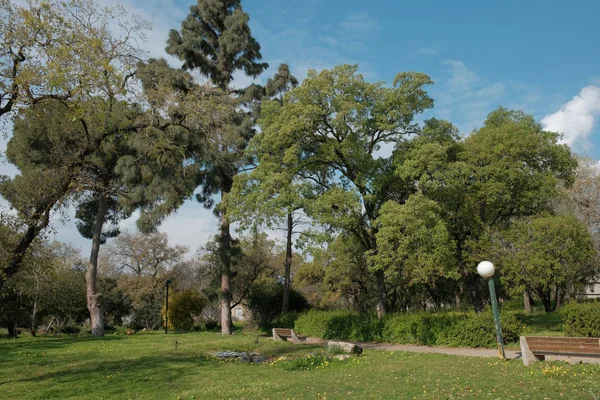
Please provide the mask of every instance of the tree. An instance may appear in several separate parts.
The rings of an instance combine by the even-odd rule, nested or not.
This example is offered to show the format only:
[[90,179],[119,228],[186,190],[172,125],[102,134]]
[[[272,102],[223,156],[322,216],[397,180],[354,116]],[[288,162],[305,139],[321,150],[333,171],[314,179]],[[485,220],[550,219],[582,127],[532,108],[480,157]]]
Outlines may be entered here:
[[[10,161],[19,167],[21,174],[11,180],[5,180],[0,189],[13,206],[32,222],[17,247],[13,259],[7,269],[9,278],[19,267],[20,259],[35,236],[48,225],[50,213],[58,206],[73,202],[78,204],[77,216],[80,220],[78,226],[83,235],[93,239],[87,278],[88,299],[94,335],[101,335],[103,330],[101,293],[97,292],[96,283],[99,248],[106,237],[116,235],[119,230],[102,231],[106,220],[114,224],[137,209],[142,209],[138,224],[147,229],[152,229],[189,197],[197,185],[197,173],[188,173],[186,150],[191,148],[199,153],[211,131],[228,123],[231,108],[218,90],[193,83],[190,74],[169,69],[164,61],[152,60],[147,63],[138,63],[136,71],[123,76],[121,81],[112,81],[112,69],[108,71],[105,86],[97,88],[99,95],[83,101],[48,100],[22,111],[17,119],[7,154]],[[140,78],[144,92],[137,97],[144,105],[129,104],[122,87],[133,78]],[[104,45],[119,47],[109,41]]]
[[[292,239],[295,227],[302,221],[301,216],[293,214],[303,208],[302,185],[293,171],[282,169],[277,157],[270,157],[269,151],[264,151],[260,145],[260,140],[251,140],[246,154],[258,163],[249,174],[239,174],[235,176],[231,193],[227,198],[227,207],[232,220],[240,222],[244,226],[265,226],[272,228],[285,223],[286,237],[286,250],[284,278],[284,288],[282,304],[282,313],[286,313],[288,308],[293,248]],[[297,86],[298,81],[290,72],[289,67],[285,64],[281,64],[278,71],[273,78],[269,79],[265,88],[265,99],[273,99],[283,104],[283,94]]]
[[[597,256],[600,256],[600,166],[597,161],[588,158],[578,157],[578,164],[573,185],[567,189],[565,196],[557,205],[557,212],[567,214],[573,215],[580,221],[586,225],[593,241]],[[600,259],[596,259],[595,264],[600,266]]]
[[8,0],[1,0],[0,5],[0,117],[16,110],[35,105],[50,99],[86,101],[98,94],[94,89],[107,86],[109,80],[116,93],[125,90],[128,82],[121,79],[130,74],[140,53],[136,40],[142,39],[149,23],[128,15],[122,7],[110,8],[100,8],[90,0],[82,0],[31,2],[24,6],[18,5]]
[[[124,10],[99,9],[90,1],[74,0],[68,3],[48,2],[36,6],[20,7],[2,0],[0,11],[5,16],[0,27],[3,48],[0,59],[2,114],[26,105],[34,106],[49,101],[55,102],[71,100],[68,113],[71,120],[82,121],[105,100],[123,95],[130,89],[129,83],[136,61],[141,53],[136,44],[146,28],[146,23],[136,18],[128,18]],[[0,284],[0,291],[7,280],[17,272],[28,248],[35,238],[48,226],[51,211],[66,199],[66,194],[72,193],[81,167],[87,157],[96,150],[99,144],[115,131],[107,129],[98,137],[88,137],[86,145],[67,155],[63,163],[56,163],[52,169],[29,168],[13,179],[3,182],[2,193],[19,212],[27,226],[13,251]],[[119,27],[116,36],[109,26],[113,23]]]
[[555,311],[560,305],[569,288],[585,284],[598,272],[594,264],[595,250],[590,236],[585,226],[573,217],[544,215],[519,219],[507,230],[499,234],[496,246],[500,246],[502,279],[506,282],[508,287],[512,287],[518,290],[524,287],[539,296],[547,312]]
[[[433,106],[433,101],[426,93],[423,87],[433,82],[423,73],[401,73],[396,76],[392,88],[384,87],[382,83],[369,84],[358,74],[356,66],[344,65],[320,72],[310,71],[306,80],[299,86],[286,94],[282,104],[275,101],[263,103],[259,124],[262,129],[261,146],[279,155],[279,149],[285,149],[279,162],[287,168],[298,171],[302,180],[313,183],[323,191],[307,212],[314,220],[357,237],[363,251],[377,252],[376,234],[377,230],[376,221],[382,204],[391,198],[404,196],[404,188],[394,182],[391,160],[377,157],[375,153],[384,144],[393,144],[399,142],[407,135],[419,131],[413,120],[413,116]],[[378,289],[377,313],[382,316],[386,309],[385,271],[373,266]]]
[[170,246],[168,243],[168,237],[166,233],[156,233],[148,234],[138,233],[134,234],[130,232],[125,231],[108,246],[106,250],[111,261],[119,272],[131,275],[138,277],[143,276],[149,276],[155,281],[159,275],[163,274],[173,266],[180,262],[187,251],[187,248],[183,246]]
[[[241,91],[232,90],[230,86],[235,72],[241,70],[248,76],[256,77],[269,66],[265,63],[258,62],[262,57],[259,44],[252,35],[248,25],[249,15],[243,12],[240,0],[198,0],[197,4],[190,7],[190,12],[182,24],[181,31],[171,30],[167,44],[167,52],[183,61],[183,70],[197,70],[222,90],[229,90],[231,94],[243,94],[237,100],[252,109],[251,101],[262,96],[262,90],[254,85]],[[234,177],[244,165],[246,161],[243,156],[244,149],[254,133],[251,112],[239,110],[234,128],[220,130],[213,139],[212,144],[204,159],[202,190],[197,199],[207,207],[212,207],[214,203],[213,194],[220,193],[223,199],[231,190]],[[232,243],[229,220],[223,203],[214,210],[220,218],[219,250],[222,265],[221,274],[221,303],[222,334],[231,334],[232,325],[231,316],[231,271]]]
[[[277,256],[275,250],[275,242],[269,239],[265,233],[259,233],[255,228],[251,234],[240,238],[235,244],[236,251],[232,258],[231,273],[234,278],[230,287],[231,297],[231,309],[245,301],[254,286],[261,283],[275,281],[280,271],[277,264]],[[220,281],[222,264],[220,259],[218,237],[209,242],[199,250],[198,262],[200,281],[203,282],[202,289],[209,301],[214,299],[220,285]]]
[[508,227],[515,218],[535,215],[552,209],[562,186],[568,186],[572,183],[576,162],[567,146],[558,143],[559,135],[545,130],[530,116],[518,111],[512,111],[501,107],[489,114],[482,128],[475,131],[462,142],[457,142],[455,131],[449,123],[434,120],[427,123],[423,131],[429,139],[425,141],[416,141],[408,149],[400,148],[396,156],[397,174],[411,186],[419,188],[426,197],[435,201],[441,208],[441,214],[455,246],[456,262],[462,275],[456,295],[458,307],[463,297],[467,297],[476,310],[483,310],[483,300],[486,290],[473,268],[480,260],[489,258],[491,250],[480,244],[490,232]]
[[163,283],[170,268],[180,263],[187,249],[181,246],[169,246],[167,234],[161,233],[145,234],[139,233],[135,234],[125,231],[104,248],[112,270],[118,277],[118,286],[130,299],[133,311],[132,318],[132,325],[138,328],[144,328],[152,330],[161,325],[161,310],[164,299],[163,294]]
[[408,286],[423,285],[427,288],[437,306],[441,304],[438,289],[450,280],[459,279],[454,251],[455,247],[441,215],[441,209],[435,202],[424,197],[420,192],[409,197],[405,204],[389,201],[383,205],[378,219],[379,229],[377,233],[378,252],[371,257],[374,263],[398,280],[406,282]]

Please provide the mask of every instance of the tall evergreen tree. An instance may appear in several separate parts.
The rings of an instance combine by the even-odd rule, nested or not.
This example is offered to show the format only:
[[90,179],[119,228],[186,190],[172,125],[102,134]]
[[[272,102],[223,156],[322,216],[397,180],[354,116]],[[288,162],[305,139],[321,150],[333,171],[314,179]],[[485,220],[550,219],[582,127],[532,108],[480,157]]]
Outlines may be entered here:
[[[183,70],[197,70],[209,78],[212,83],[236,97],[239,105],[252,111],[239,110],[234,128],[223,130],[214,136],[208,154],[203,155],[202,191],[196,198],[208,208],[214,205],[213,195],[220,193],[223,199],[231,190],[234,177],[247,162],[243,156],[247,144],[254,134],[253,108],[252,103],[261,97],[264,90],[254,85],[241,90],[235,90],[231,87],[235,71],[243,71],[247,76],[256,77],[267,68],[268,64],[259,62],[262,58],[259,44],[252,35],[248,24],[249,16],[243,11],[240,0],[198,0],[197,4],[190,7],[190,12],[182,24],[181,31],[171,30],[165,51],[183,61]],[[232,243],[230,225],[224,205],[215,207],[215,214],[220,217],[219,250],[222,267],[221,282],[221,325],[223,334],[231,334],[232,327],[231,314],[231,281]]]

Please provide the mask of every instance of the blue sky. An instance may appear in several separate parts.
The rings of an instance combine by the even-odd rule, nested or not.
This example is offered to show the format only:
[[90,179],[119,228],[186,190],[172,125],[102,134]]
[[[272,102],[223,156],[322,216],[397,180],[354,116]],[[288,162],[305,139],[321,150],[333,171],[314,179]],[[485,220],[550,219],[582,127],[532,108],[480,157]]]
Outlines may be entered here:
[[[367,80],[391,82],[397,72],[412,70],[428,73],[436,83],[428,91],[435,101],[435,108],[425,115],[451,120],[465,134],[478,127],[488,113],[500,105],[531,113],[549,129],[564,132],[566,141],[578,153],[600,159],[600,53],[598,49],[600,1],[511,1],[493,2],[475,1],[291,0],[242,0],[243,7],[250,16],[250,27],[262,47],[262,54],[271,67],[258,81],[266,80],[282,61],[288,63],[296,76],[302,80],[309,69],[322,69],[345,63],[357,64]],[[169,29],[179,27],[193,1],[153,0],[121,0],[123,6],[155,24],[145,46],[151,57],[164,57],[164,45]],[[217,232],[217,222],[212,212],[190,200],[177,214],[166,220],[161,229],[169,234],[171,243],[187,245],[192,251]],[[62,224],[56,221],[57,238],[74,243],[88,253],[89,242],[79,237],[73,223]],[[236,85],[246,85],[251,80],[238,74]],[[134,219],[123,222],[123,228],[134,229]],[[116,0],[99,0],[104,5],[115,5]],[[0,166],[0,172],[9,170],[6,166]],[[169,58],[173,65],[180,65],[176,60]]]

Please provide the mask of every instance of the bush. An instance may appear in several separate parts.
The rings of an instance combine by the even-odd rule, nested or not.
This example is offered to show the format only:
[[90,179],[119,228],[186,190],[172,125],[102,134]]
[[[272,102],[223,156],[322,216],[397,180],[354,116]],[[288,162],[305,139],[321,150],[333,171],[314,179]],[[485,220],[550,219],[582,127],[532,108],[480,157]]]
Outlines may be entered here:
[[205,298],[200,295],[196,290],[189,290],[187,291],[179,292],[170,297],[168,302],[169,306],[168,312],[169,326],[177,330],[191,330],[194,324],[194,315],[200,314],[206,303]]
[[304,335],[319,337],[326,339],[354,340],[361,341],[376,341],[381,339],[381,334],[383,327],[383,321],[379,320],[375,315],[346,311],[310,311],[299,316],[294,326],[295,330]]
[[[273,321],[279,317],[283,301],[283,286],[279,284],[266,284],[264,285],[257,285],[252,288],[248,297],[247,306],[252,316],[252,319],[260,329],[267,332],[274,327]],[[290,312],[300,312],[308,309],[308,302],[302,294],[290,288],[288,308]]]
[[[496,347],[496,334],[494,322],[491,310],[486,310],[485,312],[479,313],[471,312],[465,313],[464,317],[454,323],[438,337],[437,344],[442,345],[456,347]],[[515,314],[505,312],[501,314],[500,322],[503,335],[504,343],[515,342],[519,339],[519,336],[523,326],[516,317]]]
[[[294,328],[304,335],[332,339],[366,341],[381,341],[393,343],[437,346],[470,347],[494,347],[496,343],[496,335],[491,310],[482,313],[466,312],[449,312],[435,313],[421,312],[394,314],[388,315],[382,320],[378,320],[375,315],[366,314],[344,311],[313,311],[299,315]],[[523,326],[513,313],[504,312],[501,316],[501,324],[505,343],[517,341]]]
[[436,314],[424,312],[394,314],[385,318],[382,340],[386,342],[408,344],[435,345],[440,345],[439,338],[454,325],[466,318],[465,313],[457,312],[449,312]]
[[565,315],[564,328],[565,333],[569,336],[594,337],[600,337],[600,302],[571,303],[565,306],[561,312]]

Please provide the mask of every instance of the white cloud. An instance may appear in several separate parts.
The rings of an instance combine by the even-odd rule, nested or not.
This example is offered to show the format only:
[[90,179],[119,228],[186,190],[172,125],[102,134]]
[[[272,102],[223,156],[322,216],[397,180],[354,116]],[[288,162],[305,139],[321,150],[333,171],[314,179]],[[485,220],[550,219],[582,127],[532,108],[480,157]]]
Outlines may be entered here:
[[562,106],[560,110],[543,118],[541,122],[545,129],[563,134],[563,142],[571,146],[579,144],[587,139],[592,132],[600,114],[600,86],[587,86],[581,90],[581,92],[571,100]]
[[447,81],[448,88],[456,92],[460,92],[467,95],[472,89],[481,79],[477,73],[467,68],[462,61],[449,60],[442,63],[447,66],[448,66],[451,73],[451,75]]

